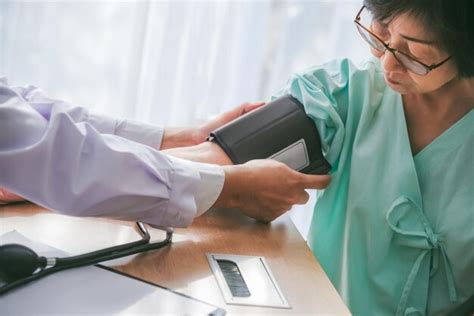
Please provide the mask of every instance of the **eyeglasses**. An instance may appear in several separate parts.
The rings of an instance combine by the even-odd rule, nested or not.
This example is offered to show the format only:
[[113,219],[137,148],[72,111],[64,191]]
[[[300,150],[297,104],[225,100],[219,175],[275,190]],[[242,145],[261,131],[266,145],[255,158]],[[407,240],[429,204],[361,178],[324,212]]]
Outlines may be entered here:
[[452,56],[450,56],[444,60],[436,64],[428,65],[420,61],[406,53],[393,48],[389,46],[389,44],[384,42],[383,40],[373,33],[367,28],[361,24],[361,15],[365,7],[366,6],[362,6],[356,17],[354,21],[356,25],[358,31],[364,40],[374,49],[384,54],[387,50],[394,55],[395,59],[408,70],[418,75],[422,76],[426,75],[431,71],[439,67],[448,61]]

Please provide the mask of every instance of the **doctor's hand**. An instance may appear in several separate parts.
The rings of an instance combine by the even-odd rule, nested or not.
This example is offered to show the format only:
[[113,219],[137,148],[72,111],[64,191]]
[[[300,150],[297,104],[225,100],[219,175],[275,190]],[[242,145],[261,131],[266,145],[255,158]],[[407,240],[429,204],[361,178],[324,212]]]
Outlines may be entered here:
[[213,207],[238,208],[246,215],[264,222],[269,222],[275,219],[287,211],[295,204],[304,204],[308,201],[309,196],[305,189],[322,189],[328,186],[330,182],[330,176],[326,175],[307,175],[293,170],[284,164],[274,160],[264,159],[266,160],[256,160],[250,161],[242,165],[224,166],[225,176],[225,180],[223,189]]
[[0,205],[3,204],[7,204],[13,202],[23,201],[24,199],[21,197],[3,188],[0,188]]
[[223,113],[219,115],[213,119],[199,126],[195,133],[196,140],[200,143],[204,141],[209,135],[212,131],[236,119],[241,116],[258,108],[264,105],[266,102],[254,102],[252,103],[244,103],[238,106],[233,109]]
[[241,116],[264,105],[266,102],[255,102],[251,103],[245,103],[219,115],[213,119],[197,127],[177,128],[165,128],[160,150],[164,150],[178,147],[191,146],[203,143],[212,131]]

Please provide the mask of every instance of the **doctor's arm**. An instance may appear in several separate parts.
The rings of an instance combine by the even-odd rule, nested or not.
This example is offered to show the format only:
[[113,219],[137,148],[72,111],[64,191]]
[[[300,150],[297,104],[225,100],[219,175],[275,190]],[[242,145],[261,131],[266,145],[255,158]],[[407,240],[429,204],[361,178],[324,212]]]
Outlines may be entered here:
[[219,115],[213,119],[205,123],[198,126],[186,127],[163,127],[133,120],[116,118],[92,112],[83,107],[79,107],[63,101],[49,97],[46,93],[39,88],[30,85],[23,87],[12,87],[13,90],[34,108],[45,116],[50,116],[54,110],[60,108],[62,112],[67,113],[74,122],[79,123],[88,123],[93,126],[96,130],[102,134],[112,134],[158,149],[167,149],[177,147],[191,146],[204,142],[211,131],[258,107],[262,106],[264,102],[245,103]]
[[[195,145],[204,142],[211,131],[258,107],[262,106],[264,102],[245,103],[231,110],[221,114],[215,118],[199,126],[193,127],[164,127],[131,120],[115,118],[91,112],[82,107],[75,106],[69,103],[56,99],[50,97],[39,88],[30,85],[23,87],[16,87],[10,88],[20,97],[38,112],[45,117],[51,117],[55,112],[60,111],[68,115],[73,122],[78,123],[87,123],[96,129],[99,133],[116,135],[158,149],[167,149],[171,148]],[[0,186],[0,205],[5,203],[21,201],[25,199],[24,198],[5,189]]]
[[[190,224],[197,212],[207,209],[216,199],[221,190],[223,182],[223,172],[221,168],[213,165],[194,163],[167,156],[152,148],[112,134],[102,134],[87,122],[76,123],[69,113],[62,111],[62,107],[53,104],[48,116],[32,106],[7,86],[0,84],[0,186],[22,196],[35,203],[70,215],[81,216],[104,216],[128,220],[140,220],[154,225],[173,226],[185,226]],[[201,194],[201,185],[210,182],[215,183],[205,194]]]
[[[45,116],[41,108],[32,106],[7,86],[0,83],[0,185],[42,206],[75,216],[103,216],[129,220],[138,220],[160,226],[185,226],[190,224],[195,216],[200,214],[212,206],[241,208],[244,213],[261,220],[271,220],[286,210],[290,205],[306,199],[303,187],[319,186],[325,183],[306,183],[300,180],[296,190],[284,190],[292,182],[282,184],[281,179],[287,179],[287,174],[297,178],[297,173],[272,161],[250,163],[245,165],[220,167],[213,165],[187,161],[164,154],[150,147],[110,134],[102,134],[87,122],[77,123],[68,112],[64,112],[53,104]],[[270,192],[270,183],[278,185],[281,191]],[[256,208],[260,205],[267,205],[261,211]],[[273,193],[279,192],[283,194],[276,197]]]
[[252,103],[245,103],[219,115],[213,119],[199,126],[194,127],[174,128],[165,127],[163,137],[160,148],[162,150],[173,148],[197,145],[203,143],[212,131],[241,116],[265,104],[262,102],[254,102]]

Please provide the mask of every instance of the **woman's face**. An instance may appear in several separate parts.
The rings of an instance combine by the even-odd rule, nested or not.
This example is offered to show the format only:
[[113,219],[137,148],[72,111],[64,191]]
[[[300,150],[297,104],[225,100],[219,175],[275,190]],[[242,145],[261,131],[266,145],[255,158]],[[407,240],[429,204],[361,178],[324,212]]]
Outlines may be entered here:
[[[449,55],[436,46],[433,38],[416,19],[407,14],[403,14],[386,23],[383,21],[374,21],[371,26],[371,30],[383,40],[391,47],[403,52],[428,65],[439,63],[449,57]],[[457,71],[452,59],[449,60],[439,67],[431,71],[426,76],[421,76],[409,71],[401,64],[397,60],[391,52],[387,51],[384,53],[372,49],[372,53],[381,60],[381,64],[384,71],[384,76],[387,83],[392,89],[402,94],[420,94],[432,92],[440,88],[457,76]]]

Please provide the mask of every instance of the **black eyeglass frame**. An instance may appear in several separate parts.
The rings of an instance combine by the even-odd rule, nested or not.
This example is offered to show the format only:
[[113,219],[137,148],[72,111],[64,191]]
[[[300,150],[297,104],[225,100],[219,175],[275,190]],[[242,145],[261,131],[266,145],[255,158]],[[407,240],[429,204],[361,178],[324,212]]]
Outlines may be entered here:
[[[450,56],[438,63],[428,65],[417,59],[404,52],[394,48],[390,47],[388,43],[386,43],[379,37],[363,25],[360,22],[361,14],[366,7],[364,4],[357,14],[354,20],[354,22],[360,34],[361,33],[359,27],[366,31],[371,36],[378,40],[385,48],[385,50],[381,50],[373,45],[361,34],[361,37],[373,48],[380,52],[384,53],[388,50],[392,53],[396,60],[408,70],[418,75],[423,76],[427,75],[431,71],[441,66],[453,57]],[[425,73],[419,73],[412,69],[406,66],[404,62],[397,57],[396,53],[399,53],[405,56],[409,59],[421,65],[425,69]]]

